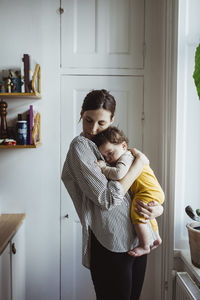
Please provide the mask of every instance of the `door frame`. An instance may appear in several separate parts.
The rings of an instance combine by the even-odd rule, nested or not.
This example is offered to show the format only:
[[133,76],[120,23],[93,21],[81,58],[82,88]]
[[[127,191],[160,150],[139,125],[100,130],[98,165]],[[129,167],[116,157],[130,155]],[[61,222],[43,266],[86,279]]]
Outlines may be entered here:
[[162,280],[161,291],[163,300],[172,299],[173,289],[173,275],[172,277],[174,254],[174,215],[175,193],[175,172],[176,128],[176,116],[177,94],[177,56],[178,34],[178,0],[165,0],[165,55],[164,84],[163,107],[162,111],[163,115],[163,144],[162,173],[163,183],[166,199],[162,224],[163,247],[162,248]]
[[[175,158],[176,136],[176,101],[177,93],[176,95],[177,71],[177,49],[178,39],[177,35],[178,21],[178,0],[163,0],[165,7],[164,25],[165,27],[165,43],[164,47],[165,55],[164,53],[165,60],[164,64],[163,85],[162,110],[163,129],[162,148],[163,151],[162,156],[162,181],[166,196],[166,203],[161,225],[161,234],[163,238],[162,254],[161,281],[161,292],[162,300],[172,299],[172,276],[174,253],[174,205],[175,183]],[[66,70],[60,69],[60,79],[62,74],[73,75],[78,71],[80,76],[83,70]],[[116,70],[109,70],[109,75],[113,72],[116,76]],[[123,70],[118,71],[118,75],[124,75]],[[84,74],[89,74],[91,70],[84,70]],[[104,75],[108,70],[102,70]],[[98,70],[97,75],[101,75]],[[132,73],[128,75],[133,75]]]

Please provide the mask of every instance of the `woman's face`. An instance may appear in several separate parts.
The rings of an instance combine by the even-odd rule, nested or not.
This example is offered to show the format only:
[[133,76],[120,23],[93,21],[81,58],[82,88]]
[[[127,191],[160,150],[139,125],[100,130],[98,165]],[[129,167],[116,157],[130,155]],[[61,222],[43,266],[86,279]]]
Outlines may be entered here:
[[88,138],[88,139],[92,139],[93,136],[102,131],[106,129],[113,123],[114,119],[115,118],[111,118],[111,112],[102,108],[98,109],[85,111],[82,115],[83,129],[84,136]]

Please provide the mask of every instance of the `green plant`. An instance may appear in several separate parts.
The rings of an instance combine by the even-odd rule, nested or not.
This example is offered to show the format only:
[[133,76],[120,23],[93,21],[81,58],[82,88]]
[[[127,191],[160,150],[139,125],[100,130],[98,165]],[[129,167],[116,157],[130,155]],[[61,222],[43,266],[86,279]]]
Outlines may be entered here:
[[195,67],[194,71],[193,76],[197,91],[198,97],[199,95],[199,101],[200,99],[200,44],[199,44],[196,49],[195,56]]

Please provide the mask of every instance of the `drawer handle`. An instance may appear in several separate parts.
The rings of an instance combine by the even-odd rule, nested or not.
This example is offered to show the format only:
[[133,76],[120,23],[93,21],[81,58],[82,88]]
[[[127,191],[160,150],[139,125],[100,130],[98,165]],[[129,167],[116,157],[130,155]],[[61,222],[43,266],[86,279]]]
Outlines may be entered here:
[[16,254],[17,250],[16,251],[15,243],[12,243],[11,249],[13,254]]

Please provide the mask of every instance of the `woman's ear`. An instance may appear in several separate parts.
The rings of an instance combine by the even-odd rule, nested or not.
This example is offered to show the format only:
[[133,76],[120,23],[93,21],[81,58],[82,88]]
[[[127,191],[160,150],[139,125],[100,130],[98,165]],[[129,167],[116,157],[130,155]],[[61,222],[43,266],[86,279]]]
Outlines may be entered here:
[[124,140],[122,143],[122,148],[125,150],[127,150],[127,144]]
[[111,124],[113,124],[115,116],[114,118],[114,115],[111,119]]
[[83,115],[83,111],[81,109],[79,122],[81,121]]

